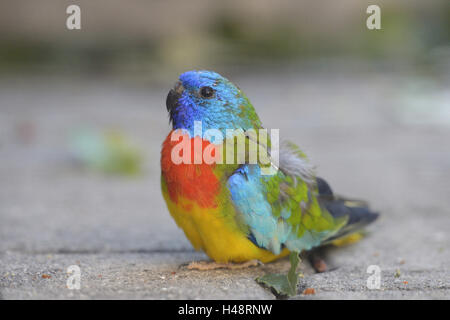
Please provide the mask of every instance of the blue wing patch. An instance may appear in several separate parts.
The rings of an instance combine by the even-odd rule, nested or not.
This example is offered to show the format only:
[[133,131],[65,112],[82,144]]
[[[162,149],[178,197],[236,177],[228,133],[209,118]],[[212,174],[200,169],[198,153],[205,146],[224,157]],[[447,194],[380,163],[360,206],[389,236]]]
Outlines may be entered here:
[[[298,251],[307,250],[319,245],[325,239],[334,233],[329,230],[320,232],[312,230],[305,230],[299,238],[298,233],[298,226],[292,225],[287,221],[291,214],[288,206],[283,207],[278,218],[274,213],[271,205],[268,200],[268,192],[266,186],[265,180],[274,178],[270,176],[261,175],[261,171],[259,165],[243,165],[229,178],[228,185],[233,203],[238,212],[242,214],[244,221],[249,228],[248,238],[258,246],[271,251],[275,254],[279,254],[284,246],[293,251]],[[284,175],[280,170],[277,175]]]

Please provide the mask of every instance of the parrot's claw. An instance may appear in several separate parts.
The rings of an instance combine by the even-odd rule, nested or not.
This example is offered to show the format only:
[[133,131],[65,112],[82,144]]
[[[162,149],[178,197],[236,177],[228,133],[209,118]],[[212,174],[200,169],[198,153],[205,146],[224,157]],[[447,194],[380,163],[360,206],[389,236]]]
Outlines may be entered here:
[[187,265],[187,269],[192,270],[198,270],[203,271],[221,269],[241,269],[258,266],[263,264],[258,260],[252,260],[242,263],[220,263],[205,261],[196,261],[192,262]]
[[322,248],[317,248],[319,249],[314,249],[310,251],[306,254],[309,262],[312,267],[316,273],[321,273],[331,271],[331,270],[323,257],[325,254],[325,250]]
[[326,263],[323,259],[317,258],[312,261],[312,266],[316,273],[321,273],[329,271],[328,267]]

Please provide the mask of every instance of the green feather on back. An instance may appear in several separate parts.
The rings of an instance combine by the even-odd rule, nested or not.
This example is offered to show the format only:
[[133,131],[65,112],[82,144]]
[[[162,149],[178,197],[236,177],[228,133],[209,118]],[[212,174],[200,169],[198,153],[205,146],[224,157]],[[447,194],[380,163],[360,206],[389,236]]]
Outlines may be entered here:
[[[259,246],[278,254],[285,245],[289,250],[299,252],[319,245],[329,237],[335,235],[340,228],[347,223],[347,217],[334,218],[326,209],[322,207],[317,199],[318,191],[314,184],[305,181],[299,176],[284,172],[282,167],[273,175],[262,175],[260,164],[244,164],[238,168],[228,180],[228,185],[234,205],[238,212],[243,215],[243,219],[249,227],[249,238]],[[296,156],[303,159],[305,155],[294,149]]]

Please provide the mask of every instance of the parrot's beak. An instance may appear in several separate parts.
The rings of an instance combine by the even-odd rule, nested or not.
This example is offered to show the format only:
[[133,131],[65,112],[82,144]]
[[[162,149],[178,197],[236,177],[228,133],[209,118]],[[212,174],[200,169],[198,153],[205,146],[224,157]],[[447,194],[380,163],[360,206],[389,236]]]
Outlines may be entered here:
[[173,89],[170,90],[167,96],[166,103],[166,107],[169,112],[178,106],[178,101],[184,89],[183,85],[179,80],[175,85]]

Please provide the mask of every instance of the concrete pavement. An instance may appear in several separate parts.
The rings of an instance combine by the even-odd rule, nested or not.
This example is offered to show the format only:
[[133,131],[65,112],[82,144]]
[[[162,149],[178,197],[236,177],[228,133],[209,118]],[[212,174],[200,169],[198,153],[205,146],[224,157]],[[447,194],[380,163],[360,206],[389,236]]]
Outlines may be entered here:
[[[169,130],[164,101],[169,86],[151,88],[105,81],[4,80],[0,82],[0,247],[0,294],[3,299],[97,299],[105,298],[136,299],[274,299],[272,293],[259,286],[253,279],[265,272],[288,269],[286,260],[246,270],[189,271],[179,265],[195,260],[207,259],[204,254],[195,252],[170,217],[159,190],[159,160],[160,144]],[[335,191],[344,195],[366,199],[382,214],[380,220],[370,228],[368,237],[358,244],[330,251],[328,257],[337,270],[316,275],[305,262],[301,267],[304,274],[300,288],[314,287],[316,295],[297,295],[294,299],[448,299],[450,291],[449,253],[450,207],[450,120],[445,120],[450,86],[428,79],[433,85],[424,91],[409,89],[414,77],[391,74],[294,74],[238,76],[232,78],[249,96],[267,128],[281,128],[280,135],[297,143],[317,165],[319,174],[328,180]],[[130,179],[77,169],[68,157],[67,144],[69,133],[81,127],[105,128],[113,127],[122,129],[141,147],[145,155],[144,174]],[[67,267],[77,264],[81,270],[81,290],[70,290],[66,287]],[[368,265],[378,265],[381,270],[381,290],[369,290],[366,285]],[[415,102],[430,101],[425,107]]]

